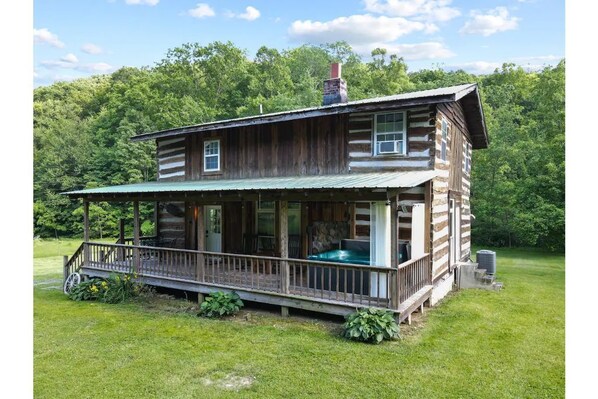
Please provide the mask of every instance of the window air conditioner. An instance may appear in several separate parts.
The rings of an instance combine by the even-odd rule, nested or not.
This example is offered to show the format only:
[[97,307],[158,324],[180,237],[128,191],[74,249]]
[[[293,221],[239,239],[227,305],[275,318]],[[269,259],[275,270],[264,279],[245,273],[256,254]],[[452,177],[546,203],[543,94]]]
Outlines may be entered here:
[[397,153],[401,153],[401,141],[397,140],[393,141],[382,141],[378,142],[378,153],[381,154]]

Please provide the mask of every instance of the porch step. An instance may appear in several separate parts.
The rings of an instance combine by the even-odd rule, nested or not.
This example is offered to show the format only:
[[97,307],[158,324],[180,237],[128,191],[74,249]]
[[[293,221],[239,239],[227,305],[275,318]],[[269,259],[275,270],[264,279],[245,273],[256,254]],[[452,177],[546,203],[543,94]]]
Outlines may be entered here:
[[462,262],[459,268],[457,286],[458,284],[459,289],[472,288],[489,289],[499,291],[503,286],[502,282],[496,282],[496,276],[492,274],[487,274],[486,269],[479,269],[477,263],[469,262]]
[[405,301],[399,305],[397,312],[399,314],[398,319],[398,323],[405,321],[410,325],[411,318],[411,314],[418,309],[423,307],[424,303],[430,298],[432,293],[433,285],[426,285]]

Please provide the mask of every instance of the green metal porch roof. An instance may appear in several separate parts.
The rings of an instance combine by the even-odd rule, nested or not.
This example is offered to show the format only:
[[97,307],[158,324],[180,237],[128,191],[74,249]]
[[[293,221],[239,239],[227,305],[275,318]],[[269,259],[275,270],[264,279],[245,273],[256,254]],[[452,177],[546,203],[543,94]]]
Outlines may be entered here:
[[72,191],[61,193],[75,198],[80,197],[92,197],[96,195],[129,194],[176,193],[254,191],[301,190],[319,190],[366,189],[409,188],[423,183],[437,176],[438,172],[433,170],[419,171],[389,172],[333,175],[253,178],[227,180],[198,180],[192,181],[162,182],[158,181],[87,189]]

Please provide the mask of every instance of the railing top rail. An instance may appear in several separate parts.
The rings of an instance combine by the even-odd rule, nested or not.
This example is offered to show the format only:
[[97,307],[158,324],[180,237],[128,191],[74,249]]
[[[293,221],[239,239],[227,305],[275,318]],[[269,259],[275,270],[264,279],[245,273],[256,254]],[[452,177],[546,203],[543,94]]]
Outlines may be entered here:
[[[147,239],[155,239],[159,237],[155,235],[153,236],[142,236],[141,235],[140,240]],[[134,237],[125,237],[124,240],[130,240],[130,241],[134,240]]]
[[277,261],[283,261],[295,263],[303,263],[307,265],[314,265],[330,267],[338,267],[348,269],[361,269],[369,271],[385,272],[387,273],[397,269],[381,266],[343,263],[333,262],[317,261],[304,259],[286,258],[282,258],[269,256],[249,255],[243,254],[202,251],[183,249],[162,247],[144,246],[139,246],[123,244],[115,244],[95,242],[86,242],[87,244],[99,246],[121,248],[135,248],[143,250],[147,250],[166,251],[184,253],[209,255],[220,256],[234,256],[249,259],[253,259]]
[[84,247],[85,242],[82,242],[80,245],[67,262],[65,266],[69,267],[82,252]]
[[398,268],[401,269],[409,266],[425,258],[429,257],[429,253],[427,253],[421,256],[422,257],[412,259],[398,265]]

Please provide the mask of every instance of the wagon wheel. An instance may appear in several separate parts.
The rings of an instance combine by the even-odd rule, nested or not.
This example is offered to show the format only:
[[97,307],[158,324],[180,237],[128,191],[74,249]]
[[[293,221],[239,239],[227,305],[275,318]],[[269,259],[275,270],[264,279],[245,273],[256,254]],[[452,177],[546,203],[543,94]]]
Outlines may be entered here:
[[64,293],[68,295],[71,292],[72,288],[79,284],[81,280],[80,274],[75,272],[69,275],[65,281],[63,289]]

